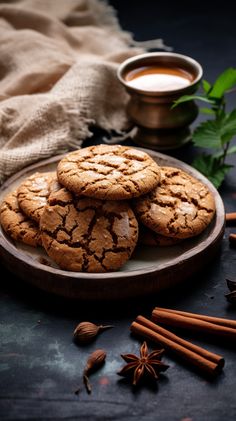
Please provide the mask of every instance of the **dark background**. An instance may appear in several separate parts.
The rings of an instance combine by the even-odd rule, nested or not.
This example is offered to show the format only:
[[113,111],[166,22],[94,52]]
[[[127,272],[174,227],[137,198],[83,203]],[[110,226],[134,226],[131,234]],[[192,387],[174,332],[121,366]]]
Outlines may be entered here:
[[[235,347],[220,341],[214,341],[207,337],[185,335],[186,338],[224,356],[227,363],[223,373],[213,381],[209,381],[179,361],[169,356],[163,359],[171,366],[155,387],[145,386],[133,391],[130,385],[119,378],[116,374],[123,364],[119,354],[129,352],[138,353],[140,343],[129,335],[129,325],[139,313],[149,317],[154,306],[158,305],[223,317],[236,318],[236,308],[228,304],[224,295],[227,291],[225,278],[236,278],[236,250],[229,247],[228,234],[236,229],[227,227],[219,254],[204,270],[178,287],[164,293],[134,301],[130,300],[122,303],[74,303],[48,295],[22,282],[1,267],[0,308],[0,339],[2,344],[0,351],[0,419],[7,420],[137,420],[209,421],[234,420],[236,416],[236,380]],[[219,8],[215,2],[155,1],[125,1],[111,0],[111,4],[117,9],[122,28],[134,33],[136,41],[160,37],[178,53],[190,55],[202,64],[205,78],[212,82],[225,67],[236,66],[236,32],[235,17],[227,2],[222,2]],[[92,376],[93,392],[90,397],[83,389],[77,397],[73,392],[81,383],[81,372],[89,353],[97,348],[104,348],[107,352],[107,361],[102,370]],[[71,340],[75,325],[84,319],[99,323],[112,323],[116,328],[103,333],[93,344],[79,349]],[[232,169],[220,191],[227,211],[236,210],[236,170]],[[196,152],[193,146],[189,145],[171,154],[189,163]],[[230,108],[234,107],[236,95],[231,93],[228,98]],[[230,161],[236,163],[235,157]]]

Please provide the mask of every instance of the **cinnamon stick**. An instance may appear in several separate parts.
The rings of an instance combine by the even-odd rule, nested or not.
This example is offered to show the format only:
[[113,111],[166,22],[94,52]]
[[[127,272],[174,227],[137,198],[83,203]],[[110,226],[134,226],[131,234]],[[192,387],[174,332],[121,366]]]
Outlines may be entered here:
[[178,314],[183,316],[201,320],[219,325],[236,329],[236,320],[221,318],[194,313],[177,310],[166,308],[156,307],[155,310],[165,311],[169,313],[171,313]]
[[231,212],[233,213],[226,213],[225,218],[226,222],[230,223],[235,222],[236,222],[236,212]]
[[198,331],[202,333],[206,333],[213,334],[217,336],[230,339],[234,341],[236,340],[236,329],[219,325],[194,318],[180,315],[176,313],[171,313],[171,312],[154,309],[152,313],[152,320],[158,323],[162,323],[166,325],[183,328],[189,329],[193,331]]
[[211,352],[186,340],[183,339],[175,334],[160,326],[156,324],[142,316],[139,315],[136,319],[136,322],[152,330],[157,333],[158,333],[174,342],[179,344],[188,349],[217,364],[221,367],[225,366],[224,365],[224,361],[223,357],[217,354]]
[[200,355],[181,345],[160,334],[153,330],[135,321],[131,325],[131,331],[136,334],[149,339],[162,345],[166,349],[170,350],[181,357],[186,361],[203,371],[209,375],[214,375],[218,373],[222,367],[221,365],[214,362],[205,358]]

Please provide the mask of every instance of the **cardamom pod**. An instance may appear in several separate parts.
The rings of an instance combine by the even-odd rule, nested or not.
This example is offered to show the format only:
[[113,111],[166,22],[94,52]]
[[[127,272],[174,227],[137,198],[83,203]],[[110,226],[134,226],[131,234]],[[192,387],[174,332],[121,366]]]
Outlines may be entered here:
[[87,343],[91,342],[98,334],[100,332],[103,330],[108,329],[114,327],[111,325],[104,325],[106,326],[101,325],[97,325],[93,323],[86,321],[78,324],[74,331],[74,340],[78,343],[84,344]]
[[102,349],[98,349],[92,353],[88,358],[83,374],[83,378],[86,389],[88,393],[91,393],[92,389],[91,385],[89,381],[88,374],[93,371],[97,370],[105,361],[106,356],[106,352]]

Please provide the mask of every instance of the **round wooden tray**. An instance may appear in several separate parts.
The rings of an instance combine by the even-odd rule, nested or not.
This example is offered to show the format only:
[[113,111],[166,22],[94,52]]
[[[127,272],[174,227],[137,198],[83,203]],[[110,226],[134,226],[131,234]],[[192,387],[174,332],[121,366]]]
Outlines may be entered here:
[[[22,279],[46,291],[67,297],[84,300],[119,299],[141,296],[157,292],[175,285],[180,282],[189,278],[198,270],[202,268],[215,254],[223,236],[224,231],[225,215],[224,207],[220,196],[212,184],[199,172],[181,161],[160,153],[145,149],[159,165],[171,166],[180,168],[192,175],[206,184],[214,196],[216,205],[216,216],[210,225],[201,235],[174,246],[168,247],[156,247],[138,246],[131,258],[120,271],[98,274],[72,272],[59,269],[46,255],[42,248],[35,249],[11,240],[1,228],[0,232],[0,252],[1,260],[8,269]],[[55,170],[61,155],[40,162],[24,169],[6,181],[0,190],[0,202],[6,194],[16,188],[24,178],[37,171],[41,172]]]

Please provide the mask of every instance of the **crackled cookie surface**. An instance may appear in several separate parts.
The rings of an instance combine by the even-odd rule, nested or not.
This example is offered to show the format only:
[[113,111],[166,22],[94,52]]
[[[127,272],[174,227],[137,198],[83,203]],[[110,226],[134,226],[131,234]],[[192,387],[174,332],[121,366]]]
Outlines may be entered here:
[[5,232],[11,237],[15,240],[20,241],[24,243],[35,247],[41,244],[41,238],[39,230],[37,224],[33,221],[28,218],[25,214],[23,214],[19,207],[17,199],[17,192],[15,191],[7,195],[2,204],[0,208],[0,222]]
[[43,245],[48,254],[61,268],[73,271],[94,272],[104,272],[117,270],[129,259],[137,242],[138,234],[138,224],[133,212],[127,202],[123,201],[104,201],[87,198],[78,198],[63,188],[49,196],[49,203],[44,209],[41,219],[40,225]]
[[160,171],[159,167],[151,157],[144,152],[128,147],[117,145],[98,145],[81,149],[69,154],[59,162],[57,172],[59,182],[69,190],[77,194],[100,199],[117,200],[137,197],[150,191],[159,183],[160,175]]
[[145,225],[159,234],[169,237],[178,238],[188,238],[200,234],[206,228],[213,218],[215,211],[215,205],[213,196],[207,187],[202,183],[193,177],[181,170],[176,168],[166,167],[161,167],[161,180],[160,185],[147,195],[142,198],[138,198],[134,202],[135,211],[138,219]]
[[24,180],[19,187],[17,193],[18,202],[21,209],[24,213],[32,219],[39,223],[41,215],[45,205],[47,204],[47,199],[51,191],[50,186],[56,178],[56,172],[51,172],[41,173],[37,172],[32,175]]

